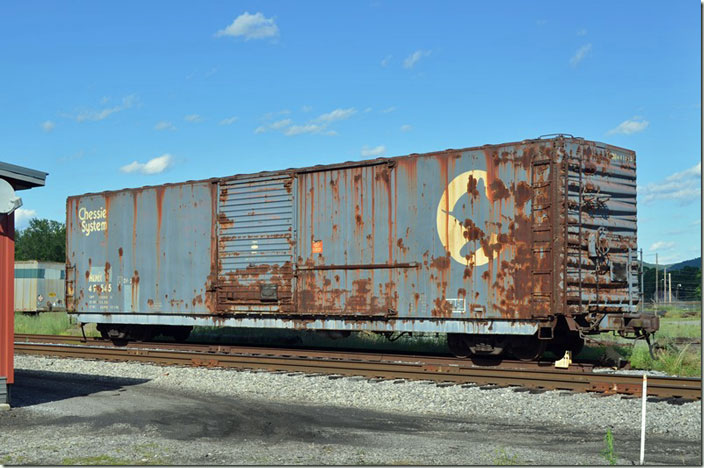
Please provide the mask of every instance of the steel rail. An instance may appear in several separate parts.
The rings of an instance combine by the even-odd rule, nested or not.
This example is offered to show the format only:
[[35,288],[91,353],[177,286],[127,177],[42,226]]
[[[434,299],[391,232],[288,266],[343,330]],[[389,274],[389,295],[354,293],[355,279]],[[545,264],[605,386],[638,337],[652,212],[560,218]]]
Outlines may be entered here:
[[[641,375],[595,373],[590,365],[579,365],[569,369],[555,369],[550,362],[529,362],[505,361],[499,366],[480,365],[469,360],[456,358],[394,354],[249,347],[214,345],[202,345],[163,343],[133,343],[126,347],[116,347],[106,340],[92,339],[82,342],[82,337],[56,337],[45,335],[17,335],[15,339],[15,353],[116,361],[135,361],[171,365],[216,367],[344,376],[361,376],[366,378],[420,380],[461,384],[504,386],[518,386],[531,389],[560,390],[614,394],[641,395]],[[648,396],[701,400],[701,379],[649,376]]]

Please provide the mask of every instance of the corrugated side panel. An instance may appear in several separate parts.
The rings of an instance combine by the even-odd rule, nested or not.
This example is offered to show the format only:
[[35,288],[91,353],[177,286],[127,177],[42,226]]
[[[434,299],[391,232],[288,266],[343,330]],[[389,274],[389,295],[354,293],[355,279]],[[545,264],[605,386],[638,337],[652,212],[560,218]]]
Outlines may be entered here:
[[213,312],[212,297],[215,262],[215,231],[216,185],[209,181],[203,181],[110,192],[71,197],[67,201],[67,284],[72,295],[72,309],[83,314],[208,314]]
[[566,298],[568,310],[574,313],[601,312],[635,312],[639,298],[637,246],[636,164],[634,152],[598,143],[586,142],[566,144],[566,156],[569,166],[567,185],[568,201],[567,227]]
[[235,313],[292,311],[292,288],[293,230],[294,210],[292,188],[294,181],[290,173],[274,173],[242,176],[221,180],[219,187],[218,224],[218,260],[219,266],[217,299],[219,311]]

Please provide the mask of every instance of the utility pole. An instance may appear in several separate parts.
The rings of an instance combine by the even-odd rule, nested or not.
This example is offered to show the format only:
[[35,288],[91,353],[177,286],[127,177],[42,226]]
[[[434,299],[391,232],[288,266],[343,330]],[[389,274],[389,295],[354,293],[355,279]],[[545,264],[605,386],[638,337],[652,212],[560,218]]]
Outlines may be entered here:
[[667,267],[664,268],[663,279],[663,290],[662,301],[663,303],[667,302],[667,275],[668,275],[667,271]]
[[655,271],[655,303],[659,302],[659,289],[658,272],[659,268],[658,263],[658,255],[656,252]]
[[672,301],[672,290],[671,273],[669,273],[668,276],[668,302],[671,303]]

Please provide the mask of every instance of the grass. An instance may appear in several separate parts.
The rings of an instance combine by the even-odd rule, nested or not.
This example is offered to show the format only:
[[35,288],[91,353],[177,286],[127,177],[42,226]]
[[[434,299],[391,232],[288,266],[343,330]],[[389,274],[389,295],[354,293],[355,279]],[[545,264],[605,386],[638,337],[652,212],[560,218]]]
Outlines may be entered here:
[[[77,336],[81,335],[80,325],[74,319],[65,312],[49,312],[32,315],[16,312],[14,318],[14,332],[18,334],[41,334]],[[100,336],[95,328],[95,324],[89,324],[85,326],[86,336]]]
[[607,461],[609,465],[615,465],[617,462],[617,456],[614,449],[614,444],[613,435],[611,429],[609,428],[606,433],[604,439],[605,447],[602,452],[603,458]]
[[501,448],[496,451],[496,455],[493,461],[493,465],[520,465],[524,463],[515,455],[508,455],[505,449]]

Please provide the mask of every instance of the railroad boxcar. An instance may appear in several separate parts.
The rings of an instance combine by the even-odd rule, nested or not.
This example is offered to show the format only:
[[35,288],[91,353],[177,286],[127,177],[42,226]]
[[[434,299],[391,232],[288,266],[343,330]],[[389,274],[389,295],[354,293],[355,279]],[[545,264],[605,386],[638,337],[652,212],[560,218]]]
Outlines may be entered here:
[[56,262],[29,260],[31,261],[16,261],[14,265],[14,310],[19,312],[32,313],[51,311],[65,311],[65,264]]
[[558,352],[580,349],[584,336],[608,331],[645,338],[658,328],[657,317],[640,312],[636,224],[636,163],[633,151],[579,138],[559,137],[363,161],[257,173],[68,197],[67,204],[67,303],[80,322],[95,322],[106,337],[118,340],[146,338],[157,330],[183,337],[193,325],[280,328],[342,332],[369,331],[384,333],[429,332],[447,334],[449,347],[458,355],[494,355],[508,352],[525,359],[538,356],[547,347]]

